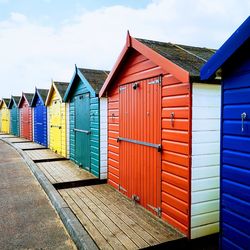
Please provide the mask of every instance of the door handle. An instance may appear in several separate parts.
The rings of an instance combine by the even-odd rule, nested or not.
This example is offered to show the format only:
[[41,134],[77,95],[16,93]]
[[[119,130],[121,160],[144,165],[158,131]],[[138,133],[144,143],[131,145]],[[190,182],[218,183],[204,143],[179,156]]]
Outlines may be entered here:
[[247,116],[246,112],[243,112],[241,115],[241,131],[244,132],[244,120],[245,120]]
[[174,127],[174,114],[175,116],[174,112],[171,112],[170,117],[171,122],[171,126]]

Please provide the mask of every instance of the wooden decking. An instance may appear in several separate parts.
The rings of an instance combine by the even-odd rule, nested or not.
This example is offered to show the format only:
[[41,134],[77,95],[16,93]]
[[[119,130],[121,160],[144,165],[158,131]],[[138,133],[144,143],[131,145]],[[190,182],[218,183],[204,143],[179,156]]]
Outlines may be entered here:
[[71,182],[90,179],[95,179],[97,178],[90,173],[82,169],[81,169],[72,162],[70,161],[54,161],[56,162],[51,162],[37,163],[37,165],[40,169],[45,175],[52,184],[59,183],[67,182]]
[[[80,168],[75,164],[67,159],[61,160],[62,156],[58,155],[49,149],[27,150],[27,147],[39,147],[40,145],[31,142],[19,143],[26,139],[16,138],[6,138],[3,140],[10,140],[16,142],[14,146],[19,146],[35,163],[53,185],[57,188],[59,187],[58,191],[95,242],[100,249],[140,249],[155,246],[179,239],[183,238],[184,236],[156,217],[137,204],[132,203],[132,201],[107,184],[98,184],[98,179],[90,173]],[[77,182],[84,186],[79,187],[63,186],[64,184]],[[48,162],[35,162],[38,160],[44,160]],[[95,185],[91,184],[94,179]]]
[[49,149],[46,149],[42,150],[26,151],[26,153],[33,161],[42,160],[46,160],[60,158],[65,158],[53,152]]
[[[6,138],[4,139],[7,140],[7,141],[12,143],[15,142],[13,143],[17,142],[19,143],[20,142],[29,142],[29,140],[23,138],[13,137],[14,136]],[[3,135],[2,137],[4,137]]]
[[105,183],[101,185],[96,185],[69,189],[59,190],[60,193],[94,240],[100,249],[139,249],[157,245],[168,241],[182,238],[183,236],[163,222],[162,222],[139,206],[134,204],[121,194]]
[[21,142],[19,143],[15,143],[17,144],[15,145],[21,149],[25,150],[30,149],[40,148],[44,148],[45,150],[45,147],[39,144],[32,142],[24,142],[26,143]]

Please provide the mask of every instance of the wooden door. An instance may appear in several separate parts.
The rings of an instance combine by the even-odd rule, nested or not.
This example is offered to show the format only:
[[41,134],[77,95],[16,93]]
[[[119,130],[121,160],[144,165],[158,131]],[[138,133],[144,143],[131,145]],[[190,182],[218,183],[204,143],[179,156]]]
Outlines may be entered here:
[[61,101],[58,99],[55,100],[54,99],[50,108],[50,145],[51,149],[57,153],[62,154],[62,127],[61,108]]
[[30,127],[29,112],[29,108],[27,103],[25,103],[23,104],[22,113],[22,122],[23,130],[22,130],[23,132],[22,136],[27,139],[30,139]]
[[79,95],[75,97],[75,126],[74,130],[75,134],[75,159],[78,164],[85,169],[90,171],[90,108],[89,93],[85,94]]
[[161,94],[160,77],[144,80],[138,82],[120,86],[119,92],[120,100],[120,128],[118,142],[119,140],[120,154],[120,190],[128,196],[154,213],[160,214],[161,192],[161,104]]

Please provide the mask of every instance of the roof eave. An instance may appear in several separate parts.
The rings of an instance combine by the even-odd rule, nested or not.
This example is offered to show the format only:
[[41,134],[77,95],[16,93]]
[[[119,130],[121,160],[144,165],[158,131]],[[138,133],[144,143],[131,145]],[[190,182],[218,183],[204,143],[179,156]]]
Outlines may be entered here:
[[236,52],[236,50],[244,44],[250,36],[250,15],[241,25],[229,38],[220,48],[209,60],[201,69],[201,73],[200,75],[202,80],[206,80],[213,77],[218,69],[222,67],[227,60]]
[[116,62],[105,81],[100,91],[99,92],[99,97],[102,97],[104,94],[106,90],[112,81],[114,77],[116,72],[118,69],[120,64],[124,58],[126,54],[131,46],[131,41],[129,33],[128,32],[126,42],[121,52],[118,57]]
[[120,65],[125,57],[129,49],[129,48],[133,48],[156,64],[157,65],[158,65],[163,69],[172,74],[178,79],[183,82],[189,82],[189,72],[188,72],[182,68],[172,62],[159,54],[136,39],[132,37],[131,37],[128,32],[127,36],[126,43],[121,52],[116,62],[104,83],[99,93],[99,97],[102,97],[116,74],[117,70],[118,70]]

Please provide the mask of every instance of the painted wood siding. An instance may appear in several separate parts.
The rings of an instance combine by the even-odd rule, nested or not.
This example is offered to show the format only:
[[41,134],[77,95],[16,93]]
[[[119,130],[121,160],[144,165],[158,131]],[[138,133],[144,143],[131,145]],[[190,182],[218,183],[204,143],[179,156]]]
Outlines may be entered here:
[[163,73],[161,68],[149,60],[144,56],[138,52],[134,50],[132,50],[123,65],[122,69],[120,73],[115,80],[112,87],[108,92],[108,183],[119,190],[119,182],[120,184],[119,175],[119,143],[117,142],[117,138],[119,135],[119,85],[125,84],[144,79],[157,76]]
[[19,120],[19,110],[16,106],[12,106],[12,108],[10,110],[10,115],[11,133],[16,136],[19,136],[19,131],[20,127]]
[[47,147],[47,107],[43,105],[43,103],[37,95],[36,98],[35,106],[33,109],[33,124],[34,141],[46,147]]
[[[60,101],[59,107],[59,110],[54,111],[54,107],[55,105],[53,101],[55,101],[59,102],[60,98],[57,92],[54,89],[49,105],[48,104],[49,122],[49,127],[50,125],[49,133],[49,147],[54,151],[65,157],[67,157],[67,152],[66,125],[66,104]],[[61,128],[59,132],[51,127],[52,126],[59,126],[60,124]]]
[[5,103],[3,103],[1,110],[1,132],[8,133],[10,132],[10,112]]
[[[222,113],[222,143],[221,148],[222,150],[221,163],[221,245],[222,249],[249,249],[250,243],[250,163],[250,77],[250,68],[249,48],[244,52],[245,54],[238,57],[235,61],[231,62],[232,67],[227,71],[229,75],[224,78],[222,96],[223,100]],[[242,125],[241,114],[245,112],[247,115],[243,125],[243,132]]]
[[117,189],[119,189],[119,144],[117,141],[117,137],[119,137],[119,87],[117,83],[108,93],[108,183]]
[[108,139],[107,134],[107,116],[108,118],[107,109],[107,98],[100,98],[100,179],[106,179],[107,177],[107,143]]
[[220,85],[193,83],[192,88],[192,157],[191,190],[191,238],[195,238],[219,232],[219,187],[220,169],[219,165],[220,153],[220,117],[221,95],[221,87]]
[[30,108],[28,102],[24,101],[23,102],[20,109],[19,108],[20,114],[20,133],[21,137],[25,138],[29,140],[33,140],[33,111],[31,107]]
[[75,159],[75,134],[74,130],[75,126],[75,116],[74,118],[75,110],[75,105],[74,100],[71,100],[69,106],[69,114],[70,118],[69,120],[70,132],[69,130],[70,135],[69,144],[70,142],[70,147],[69,149],[70,153],[69,155],[70,159],[74,161]]
[[91,171],[94,175],[99,176],[100,152],[100,128],[99,103],[99,98],[94,96],[93,93],[90,97],[90,128],[91,132],[90,137],[91,153]]
[[[190,85],[189,83],[183,83],[178,80],[172,75],[168,74],[163,77],[162,86],[162,149],[163,147],[162,156],[162,217],[185,234],[188,235],[189,231],[189,223],[190,176],[190,147],[191,119],[190,114],[191,110]],[[171,123],[171,113],[175,114]]]

